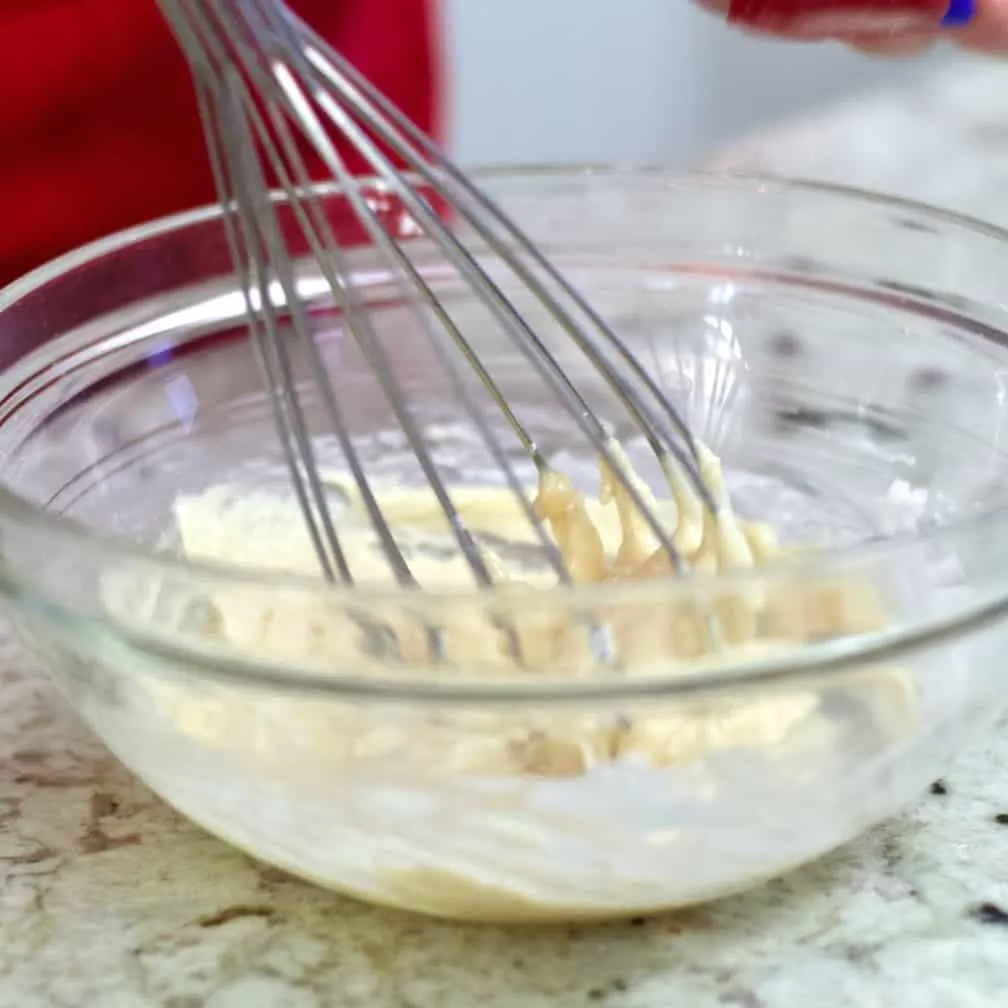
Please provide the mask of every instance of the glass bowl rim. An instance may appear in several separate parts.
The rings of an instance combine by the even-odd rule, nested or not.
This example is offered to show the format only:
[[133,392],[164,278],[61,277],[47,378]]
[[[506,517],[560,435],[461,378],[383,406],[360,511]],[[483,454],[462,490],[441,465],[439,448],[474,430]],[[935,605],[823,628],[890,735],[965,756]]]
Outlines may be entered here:
[[[135,630],[106,611],[101,620],[116,627],[121,637],[165,659],[212,678],[258,683],[280,688],[364,698],[428,700],[448,703],[594,700],[701,695],[756,684],[764,685],[812,675],[834,674],[915,651],[1008,616],[1008,587],[949,616],[928,618],[895,628],[802,646],[768,658],[743,658],[642,678],[561,680],[544,676],[533,681],[492,682],[336,673],[320,675],[319,670],[222,655]],[[905,214],[958,228],[1008,245],[1008,230],[972,216],[909,199],[842,184],[733,169],[683,172],[659,165],[555,164],[490,166],[468,172],[478,180],[534,181],[538,179],[598,177],[622,182],[658,178],[685,186],[727,186],[735,190],[773,190],[831,197]],[[71,549],[97,550],[105,561],[131,561],[161,572],[171,572],[242,587],[291,588],[333,594],[344,592],[358,604],[402,603],[403,589],[352,589],[332,587],[313,577],[244,569],[205,561],[193,562],[85,528],[61,516],[48,514],[0,485],[0,513],[14,523],[44,534]],[[820,578],[853,562],[879,562],[906,547],[979,530],[1005,515],[1008,507],[999,507],[932,530],[818,552],[806,560],[708,576],[702,580],[716,591],[739,588],[786,570],[791,574],[811,571]],[[26,296],[94,261],[130,246],[220,218],[220,206],[207,205],[149,221],[90,242],[44,264],[0,290],[0,316]],[[550,603],[571,608],[614,599],[667,600],[702,582],[672,577],[633,584],[579,585],[550,589]],[[424,591],[429,603],[474,602],[472,590]],[[26,587],[2,571],[0,589],[9,595],[22,594]],[[340,186],[324,182],[313,187],[321,196],[340,196]],[[542,600],[542,590],[529,588],[512,596]],[[380,190],[387,185],[380,177],[359,180]],[[410,175],[410,181],[423,186],[423,180]]]

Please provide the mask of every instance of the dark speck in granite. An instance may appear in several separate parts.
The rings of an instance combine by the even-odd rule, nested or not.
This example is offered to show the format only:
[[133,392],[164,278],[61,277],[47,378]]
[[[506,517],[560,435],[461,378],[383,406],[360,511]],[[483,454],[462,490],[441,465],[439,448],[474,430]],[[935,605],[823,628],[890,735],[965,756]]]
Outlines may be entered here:
[[604,1001],[613,995],[625,993],[629,990],[629,985],[627,981],[621,977],[617,977],[604,987],[598,986],[589,989],[587,993],[588,999],[593,1002],[599,1002]]
[[1008,812],[1004,813],[1000,813],[995,816],[995,822],[1001,825],[1008,826]]
[[267,906],[233,906],[214,913],[200,917],[196,922],[200,928],[217,928],[237,920],[249,918],[271,918],[274,914],[274,909]]
[[95,819],[99,819],[115,815],[119,808],[119,803],[115,797],[107,793],[98,791],[94,793],[91,799],[91,814]]
[[948,794],[948,787],[944,780],[940,779],[932,783],[930,787],[930,794],[938,796],[943,796]]
[[84,854],[95,854],[105,852],[117,847],[140,845],[141,837],[137,834],[130,834],[123,836],[110,836],[99,827],[94,826],[82,834],[78,841],[80,849]]
[[893,873],[899,868],[903,855],[901,841],[897,834],[883,827],[883,832],[879,850],[884,866],[888,872]]
[[971,915],[979,922],[987,925],[1008,926],[1008,911],[993,902],[984,902],[973,908]]

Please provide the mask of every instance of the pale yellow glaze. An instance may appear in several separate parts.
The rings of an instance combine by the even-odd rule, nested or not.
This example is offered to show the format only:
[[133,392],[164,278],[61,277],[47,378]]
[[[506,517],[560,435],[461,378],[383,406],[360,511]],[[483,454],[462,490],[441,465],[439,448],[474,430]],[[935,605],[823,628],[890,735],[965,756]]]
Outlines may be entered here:
[[[557,577],[547,569],[516,572],[485,544],[481,554],[495,586],[510,588],[499,603],[476,589],[472,571],[450,537],[443,514],[429,490],[379,487],[381,507],[422,588],[472,588],[466,600],[421,618],[407,602],[370,604],[363,618],[340,597],[289,589],[233,588],[216,590],[212,600],[223,639],[260,657],[340,671],[357,671],[382,664],[366,647],[366,630],[377,625],[397,640],[399,666],[434,666],[430,627],[436,624],[441,644],[440,668],[471,674],[596,676],[606,670],[591,646],[591,628],[606,627],[615,663],[607,674],[654,675],[719,659],[726,648],[764,657],[798,645],[811,637],[860,631],[880,625],[883,615],[873,594],[860,585],[814,583],[739,591],[709,590],[706,598],[690,595],[658,605],[618,599],[575,612],[550,591]],[[572,773],[637,749],[659,766],[702,755],[704,749],[772,741],[815,707],[813,696],[790,697],[717,708],[701,725],[678,713],[646,721],[582,715],[557,716],[512,730],[513,717],[499,737],[480,729],[478,742],[439,741],[447,763],[476,772]],[[575,582],[600,582],[671,576],[674,569],[669,555],[615,473],[603,463],[599,497],[582,498],[566,475],[544,472],[533,501]],[[316,557],[293,502],[266,495],[238,498],[226,487],[178,501],[175,514],[187,557],[310,573],[318,571]],[[717,456],[700,445],[700,470],[718,511],[710,515],[684,473],[671,471],[669,497],[658,499],[633,470],[619,443],[609,442],[609,456],[680,549],[686,572],[758,567],[782,551],[772,526],[738,519],[731,508]],[[330,475],[346,504],[337,517],[341,541],[357,586],[394,585],[395,581],[350,478]],[[535,531],[513,494],[500,487],[467,487],[454,492],[454,501],[469,530],[511,543],[535,543]],[[377,736],[360,740],[351,729],[352,747],[389,749]],[[536,603],[512,590],[523,585],[541,599]]]
[[[726,652],[768,657],[815,637],[859,632],[881,626],[884,612],[868,588],[852,582],[774,582],[775,587],[729,591],[708,587],[670,602],[644,604],[609,593],[607,602],[574,612],[554,590],[557,578],[549,569],[519,570],[485,542],[481,554],[496,588],[479,592],[430,491],[388,486],[377,488],[382,509],[422,588],[473,589],[448,607],[419,619],[408,598],[352,611],[343,594],[252,586],[219,588],[203,601],[212,635],[245,655],[329,672],[389,671],[383,660],[366,650],[363,622],[381,626],[398,641],[398,672],[507,676],[665,675],[723,659]],[[175,730],[199,746],[223,751],[256,774],[296,791],[387,781],[449,798],[454,782],[485,778],[516,783],[514,815],[523,816],[520,789],[538,780],[584,778],[601,768],[699,765],[712,754],[732,749],[757,752],[784,775],[807,773],[809,753],[826,752],[836,739],[813,690],[799,690],[739,700],[672,702],[626,710],[403,710],[325,702],[218,686],[158,681],[144,686]],[[582,497],[564,475],[548,470],[530,496],[534,507],[576,582],[614,582],[673,576],[672,560],[614,472],[603,463],[598,497]],[[295,503],[265,492],[242,496],[224,485],[176,502],[176,522],[186,557],[312,575],[319,567]],[[783,553],[772,525],[740,520],[731,509],[718,458],[701,445],[700,469],[718,511],[712,516],[681,470],[669,470],[669,495],[657,498],[633,471],[620,445],[610,442],[609,455],[681,553],[685,573],[759,567]],[[493,863],[457,864],[446,854],[405,872],[396,866],[377,873],[365,890],[338,873],[318,880],[381,902],[418,906],[463,917],[500,920],[520,906],[523,919],[563,918],[570,910],[564,895],[552,895],[546,868],[519,893],[497,878]],[[351,479],[336,473],[329,477],[345,504],[335,515],[342,545],[357,585],[370,588],[396,584]],[[454,489],[453,499],[468,529],[497,543],[535,544],[536,532],[510,492],[497,486]],[[911,705],[908,687],[898,672],[867,672],[859,684],[880,719],[898,729]],[[590,647],[592,626],[607,628],[616,662],[607,667]],[[112,579],[105,596],[118,610],[137,607],[137,591]],[[435,622],[442,639],[441,662],[432,654],[430,627]]]

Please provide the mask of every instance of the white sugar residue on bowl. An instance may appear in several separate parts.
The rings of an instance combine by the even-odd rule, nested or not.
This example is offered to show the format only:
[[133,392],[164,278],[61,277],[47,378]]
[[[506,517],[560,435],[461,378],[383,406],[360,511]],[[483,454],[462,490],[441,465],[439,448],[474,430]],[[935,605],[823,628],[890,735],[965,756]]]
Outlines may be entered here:
[[[460,715],[439,715],[437,729],[420,717],[348,709],[345,717],[319,716],[310,703],[244,694],[235,689],[147,681],[142,688],[163,730],[155,739],[121,722],[109,738],[116,750],[128,751],[138,772],[169,801],[200,824],[247,852],[331,888],[375,902],[453,918],[510,921],[607,918],[654,911],[714,897],[789,867],[858,832],[875,807],[893,799],[884,766],[863,776],[872,801],[854,804],[829,783],[867,730],[897,738],[907,730],[908,698],[897,677],[875,677],[848,692],[848,708],[808,695],[748,712],[761,727],[740,736],[711,732],[681,750],[682,762],[655,767],[639,754],[593,764],[568,775],[477,771],[470,760],[480,741],[500,731]],[[682,717],[710,724],[710,709],[681,713]],[[437,742],[452,739],[455,751],[437,751]]]

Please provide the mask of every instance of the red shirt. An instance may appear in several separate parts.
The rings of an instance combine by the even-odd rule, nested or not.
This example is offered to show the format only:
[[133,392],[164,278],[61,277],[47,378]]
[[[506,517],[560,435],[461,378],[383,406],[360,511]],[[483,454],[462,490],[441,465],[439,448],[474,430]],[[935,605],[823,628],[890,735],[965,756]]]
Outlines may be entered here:
[[[43,262],[104,234],[216,199],[190,79],[184,59],[153,0],[0,0],[0,287]],[[291,6],[428,132],[435,129],[437,89],[432,17],[433,0],[295,0]]]

